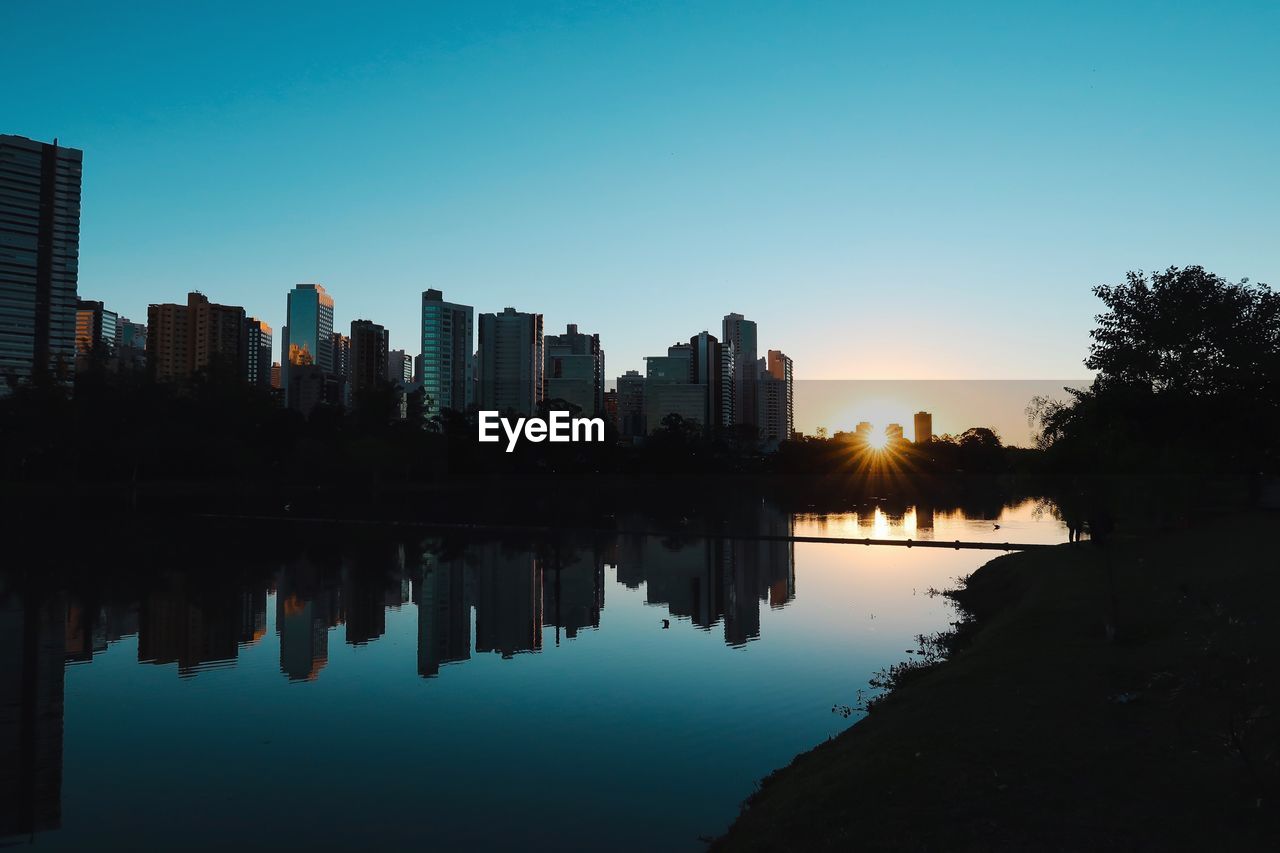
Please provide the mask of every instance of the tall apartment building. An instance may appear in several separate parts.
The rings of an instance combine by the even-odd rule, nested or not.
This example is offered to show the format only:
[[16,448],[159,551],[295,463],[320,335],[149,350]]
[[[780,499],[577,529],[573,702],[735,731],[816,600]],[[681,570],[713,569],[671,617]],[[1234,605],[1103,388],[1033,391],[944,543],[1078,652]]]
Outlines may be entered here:
[[245,319],[245,344],[246,378],[250,385],[264,389],[271,388],[271,372],[273,348],[273,337],[271,327],[263,321],[251,317]]
[[69,383],[74,367],[77,300],[78,253],[82,160],[82,151],[16,136],[0,135],[0,394],[7,393],[10,382],[30,382],[34,377]]
[[243,375],[245,362],[245,313],[243,308],[212,303],[202,293],[190,292],[185,305],[170,303],[148,305],[147,360],[158,382],[185,382],[198,371],[217,367]]
[[923,444],[931,442],[933,434],[932,413],[921,411],[914,414],[914,442],[917,444]]
[[[715,336],[704,330],[690,339],[691,356],[690,379],[693,383],[706,386],[706,402],[703,415],[699,420],[709,431],[732,424],[733,400],[732,370],[726,371],[725,367],[726,349]],[[730,351],[727,356],[732,360],[732,355]]]
[[767,446],[775,446],[779,442],[790,439],[794,430],[794,395],[793,364],[790,358],[779,350],[768,350],[766,359],[761,359],[757,387],[757,421],[760,431],[760,436]]
[[644,386],[644,420],[648,434],[661,428],[664,419],[671,415],[677,415],[687,422],[695,422],[704,426],[708,403],[707,386],[693,382],[694,370],[694,346],[682,343],[669,346],[667,355],[646,357],[646,376]]
[[755,388],[757,376],[757,325],[740,314],[730,313],[723,318],[721,342],[732,348],[734,361],[733,376],[733,424],[755,424],[757,409]]
[[416,380],[421,382],[425,395],[426,416],[438,415],[443,410],[467,411],[475,402],[476,356],[474,346],[474,307],[444,301],[442,290],[428,289],[421,296],[421,350],[416,371]]
[[388,331],[382,326],[371,321],[360,319],[352,322],[350,327],[351,357],[350,387],[353,396],[375,388],[388,381],[387,367],[388,363],[389,337]]
[[518,312],[509,306],[502,313],[482,314],[479,319],[479,381],[480,409],[503,412],[510,410],[526,416],[536,414],[544,393],[544,353],[543,318],[541,314]]
[[647,434],[644,403],[645,395],[645,377],[635,370],[630,370],[618,377],[616,385],[617,403],[617,425],[620,435],[631,438],[641,437]]
[[545,336],[545,363],[546,400],[562,399],[578,407],[583,415],[594,416],[602,414],[604,406],[604,380],[605,374],[604,355],[598,334],[579,333],[577,324],[568,324],[564,334]]
[[389,350],[387,358],[387,379],[394,384],[404,387],[412,385],[414,376],[414,359],[407,354],[405,350],[399,349],[397,350]]

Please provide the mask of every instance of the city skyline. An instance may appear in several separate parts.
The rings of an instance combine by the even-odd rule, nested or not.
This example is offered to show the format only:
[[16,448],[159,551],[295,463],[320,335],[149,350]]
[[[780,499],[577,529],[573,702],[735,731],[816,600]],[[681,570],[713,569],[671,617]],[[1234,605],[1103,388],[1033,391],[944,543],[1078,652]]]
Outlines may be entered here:
[[[1279,119],[1264,99],[1280,76],[1263,39],[1275,29],[1276,9],[1252,4],[1229,16],[1182,10],[1077,6],[1070,17],[1009,6],[900,10],[823,3],[785,13],[765,7],[713,11],[603,7],[425,9],[351,18],[309,5],[308,14],[230,7],[214,21],[185,10],[155,16],[142,5],[93,5],[54,23],[23,7],[4,13],[16,38],[0,67],[16,84],[6,89],[6,131],[86,150],[81,292],[132,318],[170,297],[174,282],[230,302],[281,330],[277,289],[316,280],[345,296],[350,317],[385,317],[393,347],[411,348],[417,329],[401,306],[432,287],[493,309],[508,305],[543,312],[548,329],[575,323],[609,337],[613,372],[639,368],[650,347],[637,330],[659,328],[661,340],[689,334],[667,321],[671,308],[709,320],[729,309],[769,320],[805,378],[1026,378],[1078,374],[1096,301],[1087,289],[1128,269],[1202,262],[1230,277],[1275,280],[1276,179],[1266,143]],[[885,323],[905,293],[912,297],[912,342]],[[356,143],[388,145],[398,156],[353,156]],[[549,296],[537,307],[522,298],[531,289]],[[1139,42],[1162,45],[1137,59]]]

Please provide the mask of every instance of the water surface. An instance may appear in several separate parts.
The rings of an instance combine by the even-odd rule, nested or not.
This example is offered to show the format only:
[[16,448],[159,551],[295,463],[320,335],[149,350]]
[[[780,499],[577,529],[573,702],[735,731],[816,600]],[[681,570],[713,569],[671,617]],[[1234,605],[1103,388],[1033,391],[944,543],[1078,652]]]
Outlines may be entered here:
[[[334,847],[600,850],[700,849],[699,837],[721,833],[760,777],[857,721],[833,710],[854,704],[873,672],[906,657],[916,635],[943,629],[954,615],[944,599],[928,595],[994,557],[992,552],[685,537],[675,533],[548,541],[386,537],[268,554],[247,546],[232,560],[198,560],[207,543],[186,542],[158,564],[137,571],[127,548],[62,582],[36,583],[13,572],[0,574],[0,781],[0,837],[51,849],[111,846],[176,849]],[[892,517],[870,505],[861,514],[792,517],[761,505],[755,532],[825,536],[1033,542],[1065,540],[1062,526],[1027,502],[991,515],[918,509]]]

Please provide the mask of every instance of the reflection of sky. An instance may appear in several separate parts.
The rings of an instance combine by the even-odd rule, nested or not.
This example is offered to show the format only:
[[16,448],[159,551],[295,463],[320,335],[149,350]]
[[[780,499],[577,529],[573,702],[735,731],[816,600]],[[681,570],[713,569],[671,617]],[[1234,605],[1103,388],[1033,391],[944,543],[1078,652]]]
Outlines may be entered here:
[[[608,566],[599,629],[584,629],[572,641],[545,627],[541,652],[504,658],[478,653],[426,680],[417,676],[418,608],[409,603],[386,611],[386,634],[369,643],[348,646],[343,625],[328,631],[327,662],[314,681],[289,682],[281,673],[276,593],[266,601],[266,633],[241,648],[236,663],[179,679],[173,666],[138,666],[136,638],[126,638],[66,675],[62,830],[39,837],[48,847],[72,847],[118,832],[140,849],[190,842],[221,848],[253,838],[264,846],[510,847],[516,839],[531,849],[700,849],[696,836],[721,831],[758,778],[850,724],[830,711],[834,704],[852,704],[872,672],[907,656],[917,634],[941,630],[952,616],[946,601],[925,594],[930,587],[944,588],[994,555],[982,552],[797,543],[795,547],[795,599],[779,609],[760,601],[760,638],[736,649],[726,646],[721,624],[704,631],[646,601],[646,588],[627,589]],[[872,519],[800,520],[799,535],[871,528],[895,536],[911,522],[873,513]],[[1002,527],[1048,528],[1023,506],[1002,516]],[[936,512],[936,530],[949,536],[972,523]]]

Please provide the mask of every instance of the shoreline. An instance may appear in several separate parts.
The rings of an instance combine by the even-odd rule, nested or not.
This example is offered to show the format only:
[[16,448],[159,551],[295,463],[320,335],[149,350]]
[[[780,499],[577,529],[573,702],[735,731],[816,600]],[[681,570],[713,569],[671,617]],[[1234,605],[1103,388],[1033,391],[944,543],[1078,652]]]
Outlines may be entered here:
[[726,833],[711,844],[712,851],[859,849],[885,850],[1264,849],[1275,843],[1274,791],[1277,780],[1277,642],[1268,608],[1280,591],[1280,564],[1268,535],[1277,527],[1275,514],[1248,513],[1194,529],[1112,542],[1107,547],[1065,546],[998,557],[981,566],[953,596],[970,617],[963,648],[935,666],[912,671],[859,722],[764,778]]

